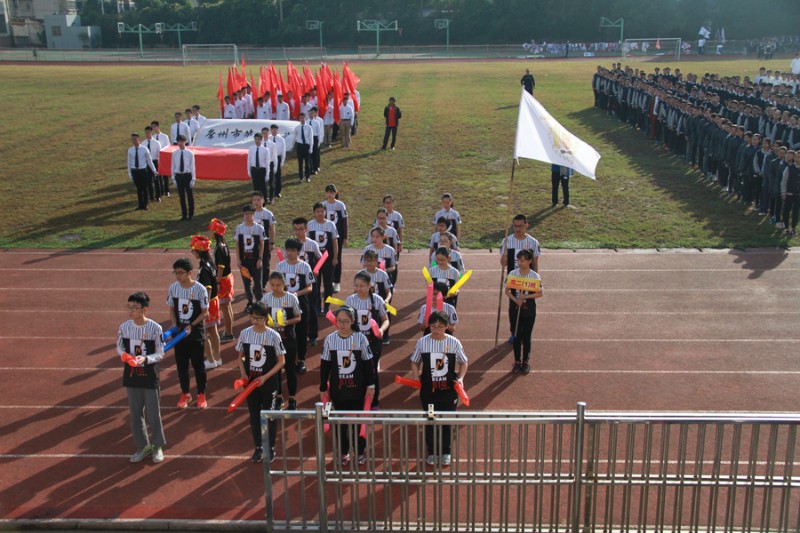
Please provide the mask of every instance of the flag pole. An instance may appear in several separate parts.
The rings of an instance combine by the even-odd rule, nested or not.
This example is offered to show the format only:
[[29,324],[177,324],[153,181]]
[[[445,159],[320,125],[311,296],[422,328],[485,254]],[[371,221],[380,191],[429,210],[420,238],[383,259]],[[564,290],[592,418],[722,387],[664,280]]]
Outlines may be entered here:
[[[516,159],[512,159],[512,168],[509,189],[507,208],[507,215],[505,229],[505,233],[503,241],[506,245],[506,251],[508,247],[508,243],[507,241],[509,234],[509,230],[511,223],[511,209],[513,201],[513,194],[514,176],[515,168],[518,163]],[[499,342],[499,333],[501,316],[502,300],[504,291],[503,288],[503,284],[506,266],[501,265],[500,280],[500,286],[498,302],[495,342],[495,349],[497,349]],[[501,245],[501,252],[502,250],[502,243]]]

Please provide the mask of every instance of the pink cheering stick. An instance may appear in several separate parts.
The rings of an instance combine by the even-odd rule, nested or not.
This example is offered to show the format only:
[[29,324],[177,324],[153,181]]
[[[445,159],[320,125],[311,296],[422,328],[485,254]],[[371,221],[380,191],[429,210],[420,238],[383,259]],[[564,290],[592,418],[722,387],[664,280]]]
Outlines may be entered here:
[[260,384],[260,379],[255,379],[250,382],[248,386],[240,393],[235,398],[229,405],[227,411],[229,413],[236,409]]
[[432,311],[433,303],[433,297],[434,287],[432,282],[428,284],[426,296],[426,307],[424,321],[425,326],[427,327],[430,315]]
[[313,272],[316,276],[319,272],[319,271],[324,264],[325,262],[328,258],[328,252],[326,249],[316,264],[313,269]]
[[443,297],[441,293],[437,293],[436,298],[436,310],[438,311],[442,311],[443,309]]
[[329,310],[326,315],[326,318],[331,322],[334,327],[336,327],[336,319],[334,315],[333,311]]
[[281,249],[280,248],[276,248],[276,254],[279,260],[280,261],[284,261],[284,255]]
[[381,339],[383,335],[382,331],[375,320],[372,318],[370,318],[370,325],[372,332],[375,336],[376,338]]
[[[366,411],[371,411],[371,399],[369,398],[365,398],[364,406],[363,407],[363,411],[368,412]],[[363,423],[360,427],[359,433],[359,437],[367,439],[366,438],[366,425]]]
[[184,329],[179,333],[172,338],[164,347],[164,352],[166,352],[173,348],[177,344],[185,338],[189,333]]
[[396,375],[395,378],[395,382],[400,385],[411,387],[417,389],[421,389],[421,381],[417,380],[406,378]]
[[378,268],[381,270],[386,271],[386,264],[385,260],[381,260],[378,265]]
[[134,356],[124,351],[122,355],[121,353],[121,360],[125,363],[132,367],[136,367],[137,365]]

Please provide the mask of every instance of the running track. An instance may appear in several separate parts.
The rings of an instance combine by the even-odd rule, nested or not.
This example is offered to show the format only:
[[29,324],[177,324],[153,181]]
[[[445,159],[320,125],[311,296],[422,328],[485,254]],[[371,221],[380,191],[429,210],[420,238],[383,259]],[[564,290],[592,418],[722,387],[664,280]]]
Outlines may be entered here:
[[[232,381],[237,377],[232,342],[223,346],[224,366],[209,373],[209,410],[175,409],[179,388],[171,355],[162,364],[162,410],[168,442],[164,463],[128,463],[133,448],[119,362],[114,348],[117,325],[128,317],[124,307],[129,293],[145,289],[153,300],[150,317],[167,324],[166,287],[172,282],[171,263],[186,253],[180,250],[96,251],[0,250],[0,391],[0,519],[34,519],[263,520],[263,480],[260,467],[250,464],[251,443],[244,409],[227,415]],[[544,251],[540,262],[545,294],[538,302],[538,318],[534,334],[533,372],[528,376],[512,376],[504,300],[499,350],[493,349],[500,275],[496,250],[465,252],[465,263],[475,274],[461,292],[457,333],[471,361],[466,383],[473,400],[472,409],[573,410],[577,401],[586,401],[590,410],[689,410],[799,412],[800,349],[800,255],[796,250]],[[382,358],[383,409],[417,406],[416,398],[392,383],[394,374],[405,374],[417,330],[415,320],[426,288],[420,272],[426,254],[417,252],[403,255],[396,306],[400,314],[392,329],[392,341]],[[301,378],[300,406],[309,408],[317,397],[319,347],[310,349],[310,372]],[[345,257],[345,279],[352,279],[358,256],[352,252]],[[237,333],[245,322],[241,300],[235,304]]]

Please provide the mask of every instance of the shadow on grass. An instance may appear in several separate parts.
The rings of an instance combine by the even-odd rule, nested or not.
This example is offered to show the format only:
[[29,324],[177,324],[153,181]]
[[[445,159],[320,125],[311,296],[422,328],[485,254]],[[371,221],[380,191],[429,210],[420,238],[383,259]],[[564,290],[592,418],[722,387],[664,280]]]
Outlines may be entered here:
[[[737,231],[737,226],[743,223],[741,219],[743,207],[716,184],[708,181],[682,159],[656,145],[641,132],[594,107],[590,107],[568,115],[572,119],[578,121],[606,143],[615,147],[640,176],[647,176],[653,186],[667,192],[681,207],[686,216],[693,218],[707,227],[716,235],[729,242],[732,249],[730,253],[737,256],[736,262],[753,271],[752,277],[758,277],[761,270],[775,268],[786,259],[788,242],[785,238],[774,236],[766,241],[775,246],[774,252],[749,255],[745,248],[763,245],[765,239],[761,236],[757,239],[751,235],[740,235]],[[751,215],[747,221],[755,227],[761,220]],[[653,154],[653,157],[642,157],[643,153]]]

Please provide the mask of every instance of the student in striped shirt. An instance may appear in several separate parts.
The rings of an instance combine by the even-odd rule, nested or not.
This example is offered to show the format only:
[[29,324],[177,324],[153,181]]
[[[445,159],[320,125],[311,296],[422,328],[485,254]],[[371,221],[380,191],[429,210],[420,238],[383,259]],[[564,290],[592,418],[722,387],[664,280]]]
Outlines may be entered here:
[[429,243],[429,252],[432,257],[440,246],[440,240],[443,235],[448,234],[453,235],[450,248],[454,249],[458,249],[458,241],[457,237],[448,231],[448,227],[446,219],[441,216],[436,225],[436,231],[431,236]]
[[[301,244],[301,249],[298,256],[299,260],[308,263],[312,270],[314,269],[321,256],[320,248],[316,241],[309,238],[307,233],[308,225],[308,220],[303,217],[297,217],[292,220],[293,233],[295,237]],[[317,345],[318,329],[318,322],[314,318],[319,315],[320,283],[319,276],[315,275],[312,293],[309,297],[309,311],[314,313],[313,317],[310,315],[306,317],[308,325],[307,334],[309,344],[313,346]]]
[[[540,251],[539,242],[534,238],[526,233],[529,225],[525,215],[520,213],[514,216],[512,224],[513,234],[504,239],[500,248],[500,264],[505,267],[508,274],[517,267],[517,255],[520,250],[526,249],[532,251],[533,259],[531,267],[535,272],[539,273],[539,261]],[[514,327],[512,324],[510,333],[509,344],[514,344]]]
[[[531,337],[536,318],[536,300],[542,296],[542,289],[533,292],[513,290],[506,286],[505,293],[509,300],[509,319],[514,337],[514,354],[515,362],[511,372],[516,373],[528,374],[530,370]],[[513,270],[509,275],[519,277],[541,280],[539,274],[530,268],[534,259],[533,252],[528,249],[518,251],[517,258],[518,268]]]
[[[455,327],[458,322],[458,318],[455,307],[443,301],[442,311],[448,318],[448,325],[445,332],[453,336]],[[425,316],[427,312],[427,304],[423,303],[419,311],[418,320],[419,328],[423,331],[423,335],[427,335],[431,333],[429,325],[425,323]],[[434,306],[437,299],[437,295],[441,294],[443,299],[446,295],[449,287],[444,283],[438,282],[434,284]],[[435,307],[430,312],[437,311]]]
[[[270,291],[262,297],[261,302],[266,306],[274,324],[274,328],[280,335],[286,352],[285,356],[286,362],[284,369],[286,376],[289,397],[287,410],[296,410],[297,404],[295,397],[297,390],[296,360],[297,356],[297,342],[295,332],[295,325],[301,321],[301,311],[298,299],[294,294],[286,291],[286,285],[284,276],[280,271],[275,271],[270,274],[268,285]],[[278,406],[282,405],[282,383],[279,378]],[[279,310],[283,314],[283,324],[281,327],[278,315]]]
[[[445,333],[450,320],[444,312],[434,311],[429,318],[430,333],[419,340],[411,357],[411,367],[413,378],[421,381],[420,398],[423,411],[427,411],[429,405],[433,405],[435,411],[456,411],[458,397],[453,386],[457,382],[463,384],[463,379],[468,367],[468,361],[461,344],[456,338]],[[441,442],[434,440],[434,426],[428,425],[425,429],[425,438],[428,456],[426,461],[430,466],[440,462],[442,466],[450,466],[452,460],[451,451],[451,426],[441,426]]]
[[266,238],[263,226],[255,221],[256,208],[251,203],[243,207],[244,222],[237,226],[234,237],[236,241],[238,258],[238,268],[244,267],[249,274],[249,278],[242,273],[242,279],[248,304],[245,311],[249,313],[250,307],[255,301],[259,301],[263,295],[262,271],[264,250]]
[[[395,262],[397,267],[399,267],[399,257],[402,244],[399,233],[395,227],[389,223],[389,216],[386,208],[378,208],[374,223],[374,227],[379,227],[383,229],[385,233],[383,239],[384,243],[395,250]],[[389,273],[393,285],[396,284],[398,269],[396,268]],[[367,239],[366,244],[371,244],[371,232]]]
[[[327,392],[335,410],[362,410],[368,401],[372,404],[375,391],[375,375],[369,341],[360,331],[356,323],[356,311],[344,305],[334,312],[336,319],[336,331],[326,337],[320,359],[320,390],[322,402],[326,401]],[[346,466],[350,460],[350,435],[357,435],[358,431],[354,426],[339,425],[339,441],[341,445],[338,462],[342,466]],[[359,437],[357,443],[358,463],[363,465],[366,461],[364,451],[366,447],[366,440]]]
[[397,270],[397,262],[394,248],[384,243],[385,233],[383,228],[379,226],[373,228],[370,232],[370,237],[371,243],[366,246],[362,254],[361,262],[363,265],[364,259],[363,253],[371,250],[377,254],[379,262],[383,262],[385,271],[390,275]]
[[388,222],[398,233],[398,245],[396,249],[398,256],[402,253],[402,247],[404,228],[405,226],[403,218],[400,212],[394,210],[395,201],[391,193],[383,197],[383,205],[387,212]]
[[[251,307],[249,319],[253,325],[240,333],[236,346],[239,357],[239,366],[241,379],[251,382],[258,379],[260,384],[247,398],[250,427],[255,449],[250,461],[257,463],[263,461],[263,446],[260,419],[260,410],[276,410],[276,400],[279,388],[279,372],[285,363],[285,350],[279,334],[267,327],[268,309],[263,303],[257,302]],[[273,461],[275,454],[274,448],[276,440],[277,426],[275,419],[270,419],[268,423],[269,437],[269,461]]]
[[265,207],[265,199],[262,192],[258,191],[254,191],[251,198],[251,202],[255,208],[255,213],[254,220],[264,228],[264,233],[265,237],[262,255],[262,271],[261,277],[263,287],[266,287],[269,278],[271,259],[271,254],[274,247],[276,219],[273,213]]
[[[384,300],[373,292],[370,275],[360,271],[354,278],[354,287],[355,293],[347,297],[346,305],[354,309],[359,331],[368,339],[375,367],[375,392],[371,408],[376,411],[379,407],[380,393],[379,375],[380,368],[380,359],[382,351],[382,338],[389,326],[388,316]],[[371,319],[377,323],[381,332],[380,336],[376,335],[371,326]]]
[[334,268],[333,279],[335,292],[340,291],[341,272],[342,268],[341,264],[341,260],[343,248],[347,246],[348,242],[348,216],[346,205],[338,199],[339,197],[335,184],[331,183],[325,187],[326,200],[322,202],[326,210],[328,220],[332,221],[336,225],[338,234],[337,241],[337,254],[332,263]]
[[[131,418],[131,428],[137,451],[130,457],[130,462],[140,462],[148,455],[152,454],[153,463],[158,463],[164,460],[163,448],[166,444],[160,410],[160,391],[159,362],[163,359],[162,326],[146,317],[151,301],[146,293],[138,292],[128,296],[127,306],[129,319],[120,325],[117,338],[117,352],[121,356],[126,352],[134,357],[135,366],[123,365],[123,386],[126,388]],[[147,426],[149,422],[152,434],[152,440],[148,437]]]
[[295,331],[297,343],[297,358],[296,369],[298,374],[303,375],[306,371],[305,362],[308,346],[309,321],[318,319],[311,311],[309,297],[312,292],[315,279],[311,268],[306,262],[299,260],[299,255],[302,245],[297,239],[286,239],[285,248],[286,258],[277,265],[276,270],[284,274],[288,291],[294,294],[298,299],[301,311],[301,319],[295,326]]
[[307,225],[307,232],[309,239],[317,243],[321,253],[328,251],[328,258],[317,273],[317,283],[315,311],[319,311],[323,299],[321,288],[324,287],[325,297],[333,296],[334,292],[334,284],[335,258],[339,257],[338,243],[337,241],[339,234],[335,223],[326,219],[326,210],[321,202],[317,202],[312,207],[314,218]]
[[[461,275],[457,269],[450,264],[450,254],[448,249],[440,246],[436,251],[435,258],[437,264],[428,271],[435,284],[437,282],[446,284],[449,290],[460,279]],[[457,293],[447,299],[454,308],[457,307],[458,295]]]
[[192,265],[189,259],[183,258],[173,262],[173,271],[177,281],[170,285],[166,302],[170,309],[171,318],[176,326],[187,331],[188,335],[174,347],[177,370],[182,393],[177,404],[178,408],[183,409],[191,402],[189,368],[190,362],[193,368],[197,385],[197,407],[204,410],[207,406],[205,394],[207,377],[204,362],[204,322],[208,315],[209,300],[206,288],[198,282],[192,279]]
[[[450,264],[458,270],[461,275],[464,275],[465,269],[462,256],[460,252],[452,248],[454,237],[451,233],[446,232],[440,235],[439,246],[448,249],[450,258],[449,260]],[[435,251],[431,256],[432,267],[435,264]]]
[[[365,268],[360,271],[369,275],[371,280],[370,283],[372,290],[378,294],[383,299],[386,304],[390,303],[393,296],[393,286],[389,274],[385,271],[378,268],[378,254],[373,250],[368,250],[364,252],[362,259]],[[382,344],[390,344],[390,333],[388,327],[382,339]],[[391,323],[391,314],[387,316]]]
[[450,193],[446,193],[441,196],[442,208],[434,214],[433,221],[434,226],[437,226],[440,218],[444,218],[446,220],[447,230],[458,238],[461,238],[459,230],[462,223],[460,215],[454,208],[453,210],[454,204],[453,198]]

